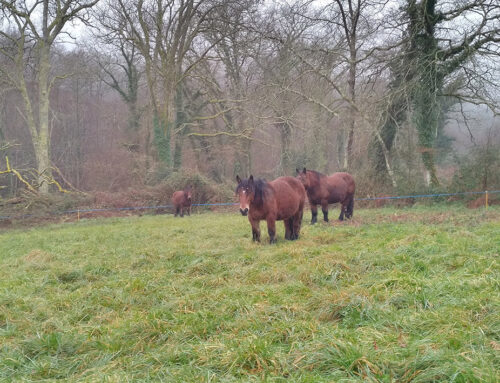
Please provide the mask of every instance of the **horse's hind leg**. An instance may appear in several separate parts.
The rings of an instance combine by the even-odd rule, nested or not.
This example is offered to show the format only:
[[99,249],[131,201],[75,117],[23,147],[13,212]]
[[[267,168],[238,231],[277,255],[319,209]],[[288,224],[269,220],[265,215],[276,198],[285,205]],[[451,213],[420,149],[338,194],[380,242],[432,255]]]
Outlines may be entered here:
[[353,216],[354,198],[355,197],[351,196],[348,204],[347,209],[346,218],[351,219]]
[[175,207],[175,212],[174,216],[177,217],[179,213],[179,207]]
[[324,218],[325,223],[326,222],[330,221],[328,219],[328,203],[323,203],[322,206],[322,210]]
[[282,222],[284,222],[285,230],[285,239],[288,240],[293,240],[293,216],[292,218],[286,219]]

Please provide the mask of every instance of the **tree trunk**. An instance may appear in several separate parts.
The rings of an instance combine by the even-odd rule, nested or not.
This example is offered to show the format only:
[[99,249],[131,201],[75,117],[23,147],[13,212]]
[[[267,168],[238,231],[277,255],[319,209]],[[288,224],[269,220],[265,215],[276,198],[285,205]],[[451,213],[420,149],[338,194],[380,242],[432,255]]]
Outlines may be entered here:
[[423,163],[428,174],[425,179],[427,186],[439,186],[439,181],[436,173],[434,151],[434,146],[439,119],[439,111],[440,105],[437,99],[438,97],[437,93],[440,88],[436,74],[436,64],[432,57],[426,57],[421,64],[419,68],[420,81],[414,92],[414,119],[418,133],[420,149]]
[[244,153],[243,153],[245,161],[244,162],[244,168],[246,171],[245,175],[249,174],[248,175],[252,173],[252,162],[251,149],[252,141],[249,139],[245,139],[244,144]]
[[158,80],[154,74],[153,69],[154,65],[150,57],[145,56],[145,70],[147,83],[153,110],[152,142],[156,150],[156,155],[158,160],[163,163],[170,169],[172,165],[171,146],[171,123],[170,119],[173,101],[172,100],[170,86],[166,80],[164,84],[165,93],[163,98],[165,103],[162,106],[158,101],[156,91]]
[[158,159],[165,164],[170,168],[171,166],[171,149],[170,145],[171,139],[171,128],[169,123],[156,109],[153,116],[153,138],[157,153]]
[[356,73],[357,59],[356,50],[355,43],[356,45],[356,40],[354,35],[352,35],[350,41],[350,51],[349,74],[348,85],[349,97],[352,103],[350,107],[349,118],[349,122],[348,129],[347,138],[345,142],[344,159],[344,169],[347,170],[352,166],[353,155],[354,133],[355,129],[356,107],[355,109],[356,95],[355,89],[356,83]]
[[129,112],[128,120],[128,124],[129,132],[135,134],[137,133],[139,129],[140,115],[137,109],[137,103],[136,101],[132,101],[128,103],[128,114]]
[[137,69],[131,60],[127,70],[128,78],[128,93],[129,127],[129,131],[136,133],[139,129],[140,114],[137,107],[137,103],[139,82],[139,77]]
[[[426,171],[425,180],[428,186],[440,186],[436,173],[434,155],[434,147],[439,119],[440,105],[438,101],[438,94],[442,87],[442,81],[437,73],[437,60],[438,44],[434,29],[438,19],[435,9],[437,0],[428,0],[417,4],[414,0],[408,3],[407,12],[410,19],[410,29],[412,65],[415,65],[415,74],[418,80],[412,94],[414,109],[414,122],[416,126],[422,158]],[[417,55],[413,58],[413,51]]]
[[394,173],[391,166],[390,159],[389,150],[388,150],[382,137],[378,131],[376,131],[376,138],[380,146],[380,150],[382,151],[383,156],[387,173],[394,188],[397,188],[397,184]]
[[179,170],[182,165],[182,156],[183,144],[185,133],[184,131],[185,129],[186,118],[184,109],[183,92],[183,88],[182,83],[179,83],[176,88],[175,101],[176,108],[175,119],[175,143],[174,160],[173,164],[174,170]]
[[251,167],[251,139],[240,137],[237,142],[236,151],[234,154],[234,160],[235,166],[233,170],[233,176],[239,175],[242,176],[242,175],[246,177],[250,175],[252,170]]
[[434,155],[432,148],[428,149],[424,148],[424,152],[422,154],[422,158],[425,168],[425,182],[427,186],[439,186],[439,180],[438,180],[435,166]]
[[50,59],[49,46],[41,42],[38,50],[39,58],[38,88],[39,98],[39,125],[38,134],[34,142],[34,147],[37,164],[39,191],[43,194],[48,194],[49,190],[49,185],[47,180],[52,178],[52,174],[50,160],[50,144],[49,121],[49,81]]
[[278,124],[280,132],[281,146],[280,163],[281,165],[279,170],[281,174],[286,174],[290,169],[291,156],[290,155],[291,131],[289,124],[287,122],[283,122]]

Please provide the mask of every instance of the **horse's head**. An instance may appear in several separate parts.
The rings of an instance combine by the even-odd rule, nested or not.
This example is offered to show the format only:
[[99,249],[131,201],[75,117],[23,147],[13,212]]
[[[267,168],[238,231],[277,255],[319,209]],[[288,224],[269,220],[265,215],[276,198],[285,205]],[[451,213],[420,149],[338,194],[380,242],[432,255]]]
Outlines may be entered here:
[[297,167],[296,172],[296,178],[297,178],[301,181],[303,185],[306,190],[310,187],[310,181],[305,166],[301,172]]
[[250,205],[253,200],[255,196],[255,187],[254,180],[252,175],[247,179],[241,179],[237,174],[236,178],[238,185],[236,189],[236,194],[239,200],[240,204],[240,211],[243,216],[246,216],[248,213]]
[[192,198],[192,186],[190,185],[184,190],[184,194],[187,201],[191,202]]

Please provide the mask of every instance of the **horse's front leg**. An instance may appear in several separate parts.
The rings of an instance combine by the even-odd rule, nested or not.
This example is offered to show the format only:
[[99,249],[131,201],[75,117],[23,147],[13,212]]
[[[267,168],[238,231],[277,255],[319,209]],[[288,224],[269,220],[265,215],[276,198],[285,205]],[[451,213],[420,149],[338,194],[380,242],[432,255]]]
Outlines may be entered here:
[[190,204],[187,210],[187,213],[189,217],[191,214],[191,206]]
[[260,227],[259,223],[261,223],[257,220],[252,220],[249,216],[249,220],[252,228],[252,240],[255,242],[260,242]]
[[275,226],[276,218],[274,217],[268,217],[267,219],[268,235],[269,233],[270,242],[271,244],[276,243],[276,224]]
[[182,205],[180,208],[180,217],[183,217],[184,215],[184,211]]
[[327,202],[322,202],[321,207],[322,205],[322,210],[325,223],[326,222],[328,222],[328,202],[326,201]]
[[316,204],[311,204],[311,209],[312,217],[311,224],[315,224],[317,221],[317,217],[318,213],[317,206]]

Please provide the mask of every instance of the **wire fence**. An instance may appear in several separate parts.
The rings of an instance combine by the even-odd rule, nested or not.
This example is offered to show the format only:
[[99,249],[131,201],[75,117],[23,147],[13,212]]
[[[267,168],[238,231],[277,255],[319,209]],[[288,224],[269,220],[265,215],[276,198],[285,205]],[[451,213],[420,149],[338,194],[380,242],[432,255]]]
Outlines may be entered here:
[[[115,211],[129,211],[169,209],[175,207],[171,204],[166,205],[145,206],[125,207],[121,207],[76,209],[53,212],[46,213],[44,216],[33,214],[27,214],[15,216],[0,216],[0,220],[16,220],[36,217],[41,218],[48,215],[53,216],[73,214],[79,215],[85,213]],[[473,195],[479,195],[483,194],[486,196],[485,201],[485,206],[488,207],[488,198],[489,194],[496,194],[500,193],[500,190],[495,190],[491,191],[472,191],[464,192],[446,193],[424,194],[415,195],[393,196],[372,197],[360,198],[355,198],[355,201],[395,200],[400,199],[432,198],[435,197],[460,196]],[[238,205],[238,203],[226,202],[228,203],[206,203],[192,204],[193,207],[214,206],[212,207],[233,206]]]

